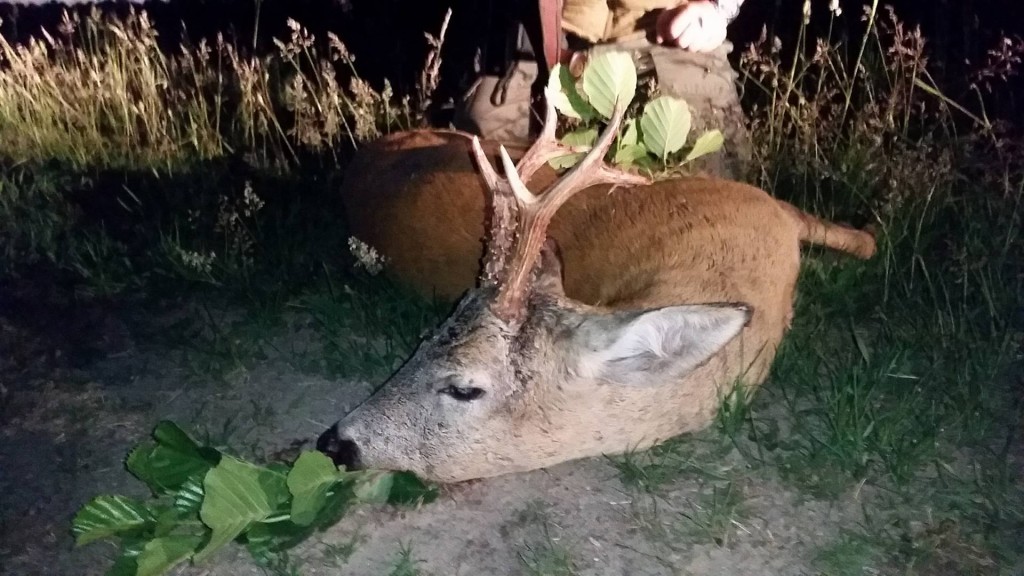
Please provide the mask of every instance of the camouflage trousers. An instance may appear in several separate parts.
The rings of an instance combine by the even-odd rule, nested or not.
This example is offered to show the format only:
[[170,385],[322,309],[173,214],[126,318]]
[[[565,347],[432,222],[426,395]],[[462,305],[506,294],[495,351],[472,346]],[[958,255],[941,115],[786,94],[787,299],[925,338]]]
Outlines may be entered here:
[[[626,51],[632,55],[640,76],[653,75],[662,93],[682,98],[689,104],[693,118],[692,134],[698,135],[709,129],[720,129],[725,137],[722,150],[701,160],[697,168],[713,175],[733,179],[743,179],[748,173],[751,161],[750,141],[736,87],[737,74],[732,68],[727,58],[733,47],[728,42],[711,53],[697,53],[653,44],[641,38],[593,46],[590,50],[591,55],[609,50]],[[531,60],[521,60],[504,76],[483,76],[459,104],[455,119],[456,127],[486,138],[504,142],[521,143],[529,141],[531,87],[538,75],[537,63]]]

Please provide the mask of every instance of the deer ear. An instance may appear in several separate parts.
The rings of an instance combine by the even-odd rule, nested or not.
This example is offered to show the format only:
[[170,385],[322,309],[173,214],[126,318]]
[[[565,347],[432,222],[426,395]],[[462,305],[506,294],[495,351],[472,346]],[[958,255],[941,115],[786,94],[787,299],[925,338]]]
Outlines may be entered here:
[[585,319],[578,327],[573,337],[576,344],[576,372],[583,376],[626,385],[644,385],[654,381],[681,378],[704,363],[736,337],[749,320],[751,313],[747,305],[695,305],[675,306],[639,312],[621,312],[608,315],[593,315]]
[[547,238],[544,243],[538,260],[533,289],[537,292],[552,296],[564,297],[563,274],[562,261],[559,246],[553,238]]

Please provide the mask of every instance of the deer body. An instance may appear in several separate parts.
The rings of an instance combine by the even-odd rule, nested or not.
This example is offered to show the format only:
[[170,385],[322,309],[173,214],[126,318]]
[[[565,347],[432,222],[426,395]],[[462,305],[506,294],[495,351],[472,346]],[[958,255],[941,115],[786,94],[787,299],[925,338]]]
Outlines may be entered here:
[[[572,194],[558,209],[545,232],[559,247],[540,256],[539,270],[520,317],[502,318],[493,287],[473,288],[480,270],[489,213],[499,197],[474,163],[469,137],[458,132],[420,132],[392,135],[364,148],[350,166],[343,193],[353,235],[382,252],[391,274],[428,294],[453,297],[471,290],[453,316],[380,393],[328,431],[319,444],[329,453],[354,451],[353,460],[374,467],[409,469],[434,480],[452,481],[543,467],[570,459],[642,448],[709,425],[724,395],[738,384],[754,386],[764,379],[791,317],[802,240],[821,243],[866,257],[875,249],[873,239],[865,233],[824,223],[748,185],[709,178],[684,178],[624,188],[599,183]],[[534,190],[557,185],[557,173],[542,165],[528,182]],[[447,402],[453,391],[477,390],[486,402],[455,391],[456,403]],[[493,145],[479,154],[495,157]],[[451,390],[438,383],[457,381]]]

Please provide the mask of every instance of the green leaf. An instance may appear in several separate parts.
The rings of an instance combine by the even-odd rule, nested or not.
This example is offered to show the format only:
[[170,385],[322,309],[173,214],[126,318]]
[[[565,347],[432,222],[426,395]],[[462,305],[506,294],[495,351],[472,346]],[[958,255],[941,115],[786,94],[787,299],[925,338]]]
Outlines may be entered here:
[[649,151],[641,144],[629,145],[619,148],[614,156],[613,163],[619,166],[631,166],[635,164],[639,161],[648,157]]
[[[563,75],[569,76],[571,85],[571,75],[567,69],[560,64],[557,64],[551,71],[545,91],[545,97],[559,112],[568,117],[580,119],[580,115],[574,108],[570,100]],[[575,87],[572,86],[571,90],[575,91]]]
[[337,523],[343,517],[355,500],[355,496],[353,490],[353,484],[350,480],[337,485],[329,492],[326,502],[312,525],[320,530],[331,526]]
[[200,518],[212,531],[209,541],[194,557],[195,562],[202,562],[218,549],[241,534],[253,523],[266,519],[287,496],[287,489],[281,476],[265,469],[224,455],[219,465],[209,471],[204,480],[205,497],[200,512]]
[[204,495],[204,490],[202,482],[198,476],[194,476],[185,481],[174,495],[174,508],[185,515],[198,514],[202,504]]
[[216,450],[199,446],[172,422],[162,421],[154,429],[153,436],[156,441],[156,445],[139,445],[128,456],[126,466],[130,472],[146,484],[156,494],[168,494],[176,491],[192,476],[201,476],[218,462],[220,455]]
[[645,171],[652,174],[663,168],[663,164],[650,156],[648,152],[642,156],[638,156],[634,161],[632,167],[641,169],[641,171]]
[[198,451],[199,445],[195,442],[179,427],[173,422],[164,420],[159,422],[154,429],[152,436],[160,445],[182,452]]
[[643,133],[643,140],[648,150],[664,161],[668,155],[680,150],[685,143],[691,126],[691,113],[685,102],[677,98],[666,96],[662,96],[646,104],[640,123]]
[[596,112],[594,108],[577,89],[576,80],[571,74],[568,68],[558,63],[552,70],[545,91],[545,96],[559,112],[565,116],[586,121],[595,118]]
[[427,504],[434,501],[439,493],[436,486],[429,486],[412,473],[402,472],[393,474],[393,480],[387,503],[398,505],[412,505]]
[[637,73],[632,58],[628,53],[619,51],[607,51],[592,57],[584,70],[582,83],[583,91],[590,103],[604,118],[611,118],[616,102],[625,107],[634,99],[637,82]]
[[198,509],[192,514],[185,513],[173,507],[167,507],[157,512],[156,517],[156,521],[152,532],[146,535],[151,538],[161,537],[177,533],[182,525],[196,525],[207,531],[209,530],[199,522],[198,513]]
[[105,576],[136,576],[138,572],[137,554],[132,554],[125,552],[118,557],[110,568],[105,574]]
[[618,139],[613,160],[614,164],[620,166],[631,166],[639,159],[647,156],[648,151],[644,145],[640,142],[638,125],[635,119],[632,118],[624,122],[624,128]]
[[136,576],[138,572],[138,567],[137,558],[142,552],[149,538],[138,538],[128,537],[121,539],[122,546],[121,553],[107,572],[105,576]]
[[[561,139],[562,143],[569,146],[579,146],[588,147],[592,146],[598,137],[598,132],[597,128],[583,128],[564,135]],[[585,153],[575,153],[556,157],[549,161],[549,165],[556,169],[564,169],[571,168],[585,156]]]
[[687,155],[684,161],[688,162],[710,153],[720,150],[724,142],[724,138],[721,132],[716,129],[704,133],[697,139],[692,148]]
[[624,126],[622,132],[619,136],[618,141],[618,146],[632,146],[640,143],[639,132],[636,119],[634,118],[630,118],[624,122]]
[[270,523],[256,523],[245,533],[246,546],[252,556],[258,560],[270,557],[272,555],[295,546],[310,536],[317,528],[313,525],[300,526],[288,520]]
[[317,530],[322,530],[337,523],[349,509],[354,500],[352,475],[347,475],[346,480],[336,484],[328,493],[325,502],[318,512],[313,522],[305,527],[290,521],[262,522],[254,524],[245,534],[246,545],[252,555],[259,561],[295,546]]
[[383,503],[387,502],[393,481],[393,472],[371,470],[359,472],[354,481],[353,492],[357,500],[361,502],[372,503]]
[[110,495],[103,495],[95,498],[79,510],[72,522],[72,529],[77,545],[83,545],[110,536],[127,532],[139,532],[151,528],[155,522],[154,514],[145,504],[124,496]]
[[137,576],[156,576],[164,573],[169,569],[191,557],[204,538],[199,535],[171,535],[154,539],[147,543],[137,559]]
[[301,453],[287,477],[287,486],[293,497],[291,504],[291,521],[301,526],[310,525],[325,503],[328,490],[344,476],[327,456],[319,452],[308,451]]

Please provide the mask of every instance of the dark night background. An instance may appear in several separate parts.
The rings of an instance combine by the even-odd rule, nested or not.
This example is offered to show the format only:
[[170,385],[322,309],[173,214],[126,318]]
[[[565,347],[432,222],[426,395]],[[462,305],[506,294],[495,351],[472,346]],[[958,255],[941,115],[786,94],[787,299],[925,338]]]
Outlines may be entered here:
[[[257,50],[273,49],[270,39],[287,37],[286,19],[293,18],[322,38],[327,31],[334,31],[355,55],[358,72],[377,87],[387,77],[400,94],[415,89],[427,50],[423,32],[437,33],[447,8],[454,10],[443,54],[442,81],[437,100],[441,102],[459,94],[466,84],[476,46],[499,27],[500,12],[512,9],[513,2],[473,0],[173,0],[142,3],[156,24],[165,47],[177,46],[182,38],[182,21],[189,39],[209,38],[222,31],[240,46],[251,46],[258,11],[259,17]],[[1024,9],[1017,0],[892,0],[881,5],[891,5],[904,23],[920,25],[928,43],[930,62],[941,88],[954,99],[963,97],[967,88],[965,80],[972,63],[982,62],[986,50],[994,46],[1001,34],[1024,37]],[[742,13],[730,28],[730,37],[739,49],[760,36],[762,27],[782,39],[785,46],[791,46],[800,22],[802,0],[746,0]],[[36,33],[42,27],[55,30],[64,10],[86,12],[92,4],[66,5],[54,2],[36,5],[0,4],[1,31],[8,40],[20,40]],[[1020,107],[1018,95],[1024,84],[1020,75],[994,97],[988,112],[1007,118],[1015,118]],[[860,37],[865,0],[842,1],[841,32],[855,44]],[[824,33],[829,21],[827,0],[813,0],[812,32]],[[99,3],[105,10],[125,12],[137,3]]]

